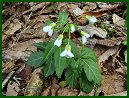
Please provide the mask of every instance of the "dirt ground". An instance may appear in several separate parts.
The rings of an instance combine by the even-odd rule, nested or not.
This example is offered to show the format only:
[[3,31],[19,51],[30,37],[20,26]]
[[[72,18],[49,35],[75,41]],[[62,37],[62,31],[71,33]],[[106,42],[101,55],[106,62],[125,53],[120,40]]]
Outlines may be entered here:
[[[121,2],[89,2],[58,2],[54,3],[50,2],[21,2],[17,3],[3,3],[2,6],[2,96],[30,96],[34,94],[38,96],[126,96],[127,94],[127,3]],[[57,14],[62,11],[67,11],[69,14],[69,21],[73,21],[76,16],[83,16],[76,20],[76,23],[84,29],[88,29],[86,26],[89,23],[82,17],[87,15],[94,16],[99,20],[96,24],[94,28],[90,29],[89,28],[89,33],[93,36],[87,41],[86,45],[94,50],[98,58],[99,62],[98,66],[101,70],[102,76],[103,78],[101,87],[93,89],[91,93],[87,94],[77,89],[72,89],[67,86],[62,86],[61,84],[63,80],[59,80],[54,74],[48,78],[44,78],[41,68],[34,69],[24,63],[28,60],[29,55],[33,52],[37,50],[33,43],[48,41],[50,38],[42,29],[44,26],[45,21],[50,19],[55,20],[57,19]],[[29,90],[28,86],[31,82],[38,80],[44,84],[38,87],[33,87],[32,92],[28,94]],[[77,41],[73,39],[75,43],[79,45]],[[79,36],[75,34],[77,39]]]

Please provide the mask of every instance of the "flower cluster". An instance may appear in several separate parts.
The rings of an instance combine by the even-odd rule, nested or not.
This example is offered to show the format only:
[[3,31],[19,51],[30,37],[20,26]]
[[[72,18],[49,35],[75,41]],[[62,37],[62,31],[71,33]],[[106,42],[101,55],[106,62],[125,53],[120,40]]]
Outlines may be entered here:
[[[69,45],[69,41],[68,43],[65,47],[65,50],[59,55],[63,57],[64,57],[64,56],[68,58],[70,58],[74,57],[74,55],[71,51],[71,45]],[[43,31],[48,33],[49,36],[52,36],[53,32],[53,29],[56,25],[57,24],[53,22],[53,23],[50,24],[50,25],[43,27]],[[89,34],[83,31],[80,32],[80,33],[82,37],[82,44],[86,44],[87,40],[90,36]],[[60,47],[62,43],[63,38],[63,34],[64,33],[60,34],[57,38],[54,43],[55,46]],[[92,25],[96,22],[97,22],[97,20],[95,16],[88,16],[87,14],[86,19],[90,20],[89,21],[89,24],[93,24]],[[70,24],[69,26],[70,28],[69,32],[70,30],[69,34],[70,35],[70,33],[76,32],[75,31],[75,25],[74,24]],[[69,37],[70,40],[70,36],[69,36]]]

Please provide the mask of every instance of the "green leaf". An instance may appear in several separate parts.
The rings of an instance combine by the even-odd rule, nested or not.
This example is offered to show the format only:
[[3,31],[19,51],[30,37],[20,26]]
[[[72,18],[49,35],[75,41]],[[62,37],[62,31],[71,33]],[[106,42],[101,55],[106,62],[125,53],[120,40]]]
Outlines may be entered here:
[[75,88],[77,87],[77,79],[79,76],[77,69],[74,69],[70,68],[66,70],[65,74],[65,78],[67,82],[67,83],[70,87]]
[[80,78],[80,82],[79,80],[81,90],[87,92],[85,93],[90,93],[92,90],[94,86],[94,83],[89,81],[88,80],[83,70]]
[[33,45],[39,49],[44,51],[48,43],[49,42],[41,42],[37,43],[33,43],[35,44]]
[[53,56],[51,56],[46,62],[46,64],[44,68],[44,76],[47,77],[51,75],[55,72],[54,61]]
[[45,26],[47,26],[51,24],[52,23],[54,22],[51,20],[46,20],[45,22]]
[[50,55],[51,57],[56,50],[57,48],[57,46],[55,46],[53,40],[51,43],[50,41],[46,47],[44,55],[44,59],[42,63],[43,63],[50,58]]
[[61,53],[64,49],[61,47],[59,47],[55,53],[54,56],[55,65],[54,63],[55,66],[56,74],[58,78],[60,78],[64,69],[67,67],[66,58],[67,57],[61,57],[60,55]]
[[78,67],[80,63],[80,59],[79,58],[76,62],[74,59],[71,65],[73,68],[78,68]]
[[83,49],[80,55],[81,58],[89,58],[95,61],[96,63],[98,61],[96,56],[94,52],[95,51],[90,50],[92,49],[86,48],[84,49]]
[[85,72],[87,77],[89,81],[92,81],[96,83],[96,84],[100,84],[102,79],[101,73],[98,66],[97,67],[97,63],[93,61],[93,60],[89,58],[90,59],[86,58],[88,59],[82,59],[83,69],[84,67],[84,72]]
[[60,25],[61,26],[65,25],[67,23],[68,19],[68,13],[64,12],[60,12],[59,15],[58,22]]
[[[78,53],[79,53],[77,46],[71,39],[69,43],[71,46],[71,50],[75,57],[76,59],[78,57]],[[64,39],[63,42],[63,44],[67,45],[68,41],[68,39]]]
[[44,55],[44,52],[40,51],[39,52],[35,52],[31,54],[26,63],[28,64],[26,65],[30,65],[30,66],[35,68],[39,67],[44,63],[42,63]]
[[63,33],[63,30],[65,32],[69,32],[69,24],[68,24],[63,28],[61,29]]
[[122,42],[124,45],[127,45],[127,40],[124,40],[126,41]]

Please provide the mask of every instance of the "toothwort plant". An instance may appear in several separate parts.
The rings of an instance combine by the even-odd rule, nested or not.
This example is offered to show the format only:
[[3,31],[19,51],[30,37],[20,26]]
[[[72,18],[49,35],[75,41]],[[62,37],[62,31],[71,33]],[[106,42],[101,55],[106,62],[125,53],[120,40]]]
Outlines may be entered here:
[[[90,35],[86,32],[82,31],[76,24],[68,22],[68,13],[64,12],[60,12],[58,18],[56,22],[52,21],[53,20],[48,20],[45,22],[45,26],[43,28],[43,32],[48,34],[50,37],[53,36],[53,33],[58,33],[58,35],[56,39],[52,39],[51,37],[51,40],[47,42],[41,42],[33,44],[38,48],[38,51],[37,52],[33,52],[28,59],[27,64],[34,68],[41,67],[42,65],[43,69],[44,75],[46,77],[52,76],[50,75],[54,74],[58,77],[56,78],[61,78],[63,72],[65,75],[66,84],[73,88],[77,88],[78,89],[86,92],[87,93],[91,92],[91,91],[95,85],[96,86],[101,85],[102,78],[100,70],[98,66],[98,61],[96,56],[92,49],[86,47],[86,43],[88,38],[90,38]],[[80,31],[80,34],[82,38],[82,40],[80,40],[82,47],[80,48],[77,47],[77,44],[72,41],[71,34],[75,32],[76,31]],[[97,18],[96,20],[95,16],[86,16],[86,19],[88,19],[90,25],[94,25],[95,22],[97,22]]]

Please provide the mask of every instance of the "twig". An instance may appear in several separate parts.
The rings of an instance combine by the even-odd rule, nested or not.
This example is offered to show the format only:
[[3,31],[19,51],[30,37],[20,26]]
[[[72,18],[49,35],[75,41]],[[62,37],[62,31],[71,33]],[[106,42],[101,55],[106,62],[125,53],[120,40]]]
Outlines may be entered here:
[[2,89],[5,87],[9,80],[13,75],[15,71],[11,71],[13,72],[10,72],[6,78],[2,83]]

